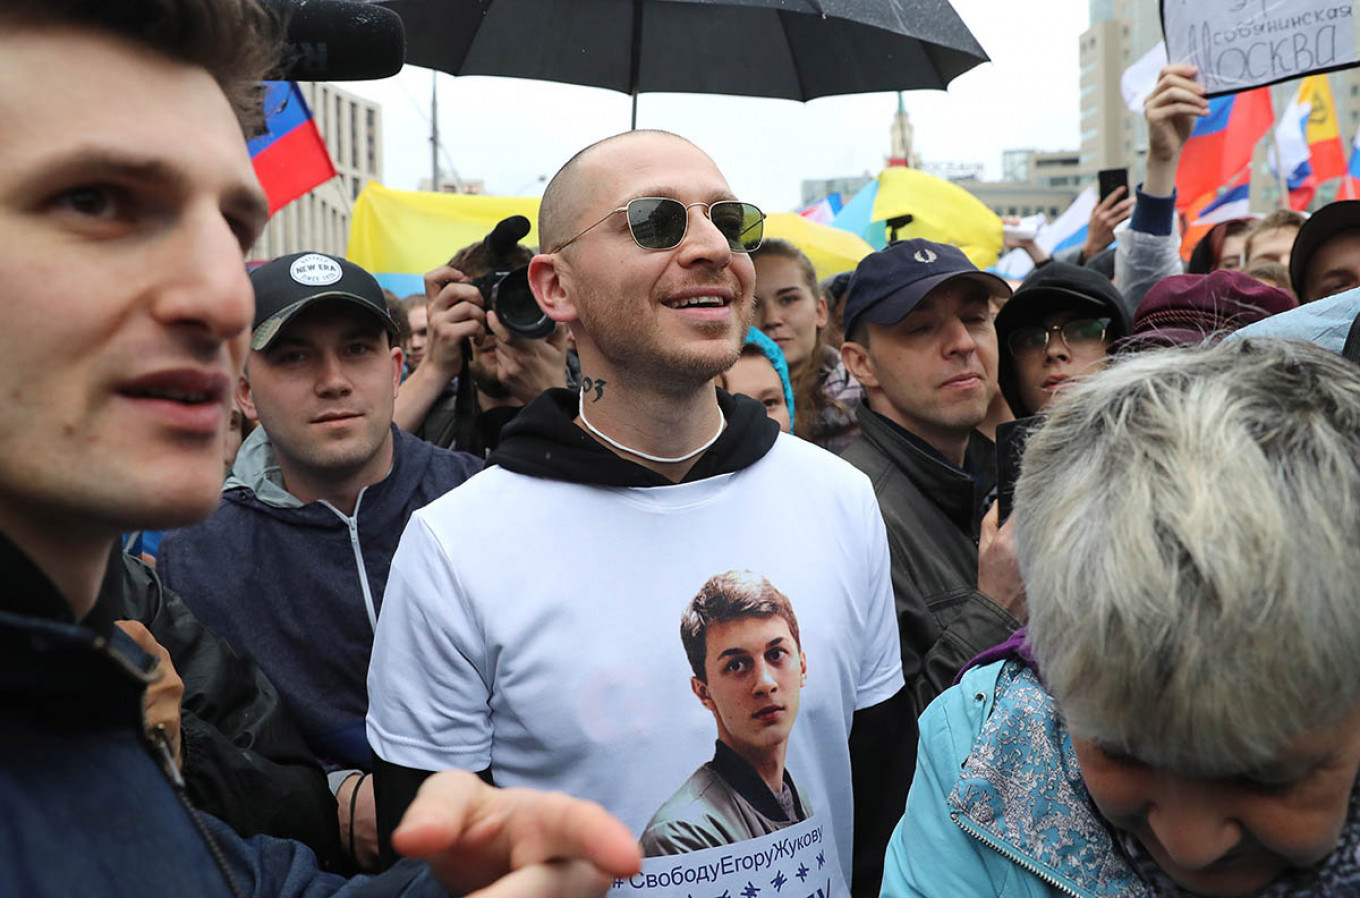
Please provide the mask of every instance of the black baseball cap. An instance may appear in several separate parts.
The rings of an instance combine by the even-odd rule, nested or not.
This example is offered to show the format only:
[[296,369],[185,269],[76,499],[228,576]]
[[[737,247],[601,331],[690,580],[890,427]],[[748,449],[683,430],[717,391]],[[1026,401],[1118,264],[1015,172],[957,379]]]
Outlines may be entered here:
[[1107,276],[1087,267],[1055,261],[1051,261],[1034,270],[1015,291],[1011,301],[999,313],[996,320],[998,336],[1004,340],[1009,330],[1034,323],[1051,311],[1089,306],[1093,312],[1111,317],[1108,334],[1112,340],[1122,337],[1128,330],[1131,316],[1121,293]]
[[1313,256],[1322,245],[1340,233],[1352,230],[1360,230],[1360,200],[1345,200],[1327,204],[1309,217],[1304,223],[1296,236],[1290,255],[1290,278],[1292,287],[1300,302],[1307,302],[1307,296],[1305,291],[1307,270]]
[[846,334],[860,321],[883,325],[896,324],[908,314],[935,288],[952,280],[963,278],[980,282],[992,296],[1008,298],[1012,290],[1002,278],[979,270],[959,248],[922,239],[913,239],[895,243],[862,259],[849,285],[844,316]]
[[315,302],[331,299],[346,300],[377,316],[391,335],[396,336],[399,328],[389,312],[381,287],[373,276],[360,266],[341,258],[314,252],[307,252],[282,256],[260,266],[249,274],[255,293],[256,306],[251,347],[259,352],[270,346],[288,322]]

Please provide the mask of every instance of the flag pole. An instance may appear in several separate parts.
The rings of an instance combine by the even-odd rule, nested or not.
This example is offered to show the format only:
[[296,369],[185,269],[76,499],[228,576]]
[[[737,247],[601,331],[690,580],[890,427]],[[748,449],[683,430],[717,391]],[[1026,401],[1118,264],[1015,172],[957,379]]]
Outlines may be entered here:
[[1283,170],[1283,158],[1279,143],[1279,129],[1283,122],[1285,116],[1289,114],[1292,104],[1287,104],[1271,131],[1271,142],[1274,149],[1275,162],[1274,167],[1279,194],[1278,207],[1282,209],[1289,208],[1289,196],[1286,179]]
[[431,69],[432,80],[431,89],[431,111],[430,115],[431,127],[430,137],[431,149],[431,191],[440,192],[439,161],[439,150],[437,84],[438,70]]

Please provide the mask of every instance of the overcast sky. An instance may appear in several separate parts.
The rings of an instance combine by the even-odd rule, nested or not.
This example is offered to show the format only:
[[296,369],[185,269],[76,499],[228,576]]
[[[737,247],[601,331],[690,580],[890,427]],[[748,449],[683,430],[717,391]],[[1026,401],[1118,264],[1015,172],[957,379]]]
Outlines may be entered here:
[[[955,7],[993,61],[956,78],[948,90],[907,92],[906,106],[915,130],[916,150],[926,163],[975,163],[984,165],[987,178],[999,178],[1003,149],[1075,150],[1079,144],[1078,38],[1088,25],[1087,0],[953,0]],[[890,127],[898,98],[887,93],[817,99],[808,103],[710,95],[643,94],[639,101],[638,126],[663,128],[689,137],[714,157],[738,195],[771,211],[788,211],[800,204],[802,179],[850,176],[879,171],[890,148]],[[462,178],[484,180],[489,193],[505,195],[539,194],[547,177],[582,146],[629,127],[630,99],[623,94],[592,88],[516,79],[440,75],[438,79],[442,167],[453,166]],[[431,71],[409,66],[397,78],[341,86],[383,104],[385,185],[412,191],[430,172],[429,118]]]

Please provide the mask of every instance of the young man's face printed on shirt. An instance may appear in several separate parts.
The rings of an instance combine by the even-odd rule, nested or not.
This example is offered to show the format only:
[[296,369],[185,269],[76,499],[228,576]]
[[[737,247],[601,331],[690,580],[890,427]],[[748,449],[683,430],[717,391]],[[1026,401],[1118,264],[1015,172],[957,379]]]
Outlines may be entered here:
[[748,760],[780,748],[787,742],[798,712],[801,688],[806,679],[806,660],[786,621],[777,615],[768,617],[751,616],[707,625],[705,669],[707,683],[692,677],[692,688],[704,706],[714,713],[720,740]]

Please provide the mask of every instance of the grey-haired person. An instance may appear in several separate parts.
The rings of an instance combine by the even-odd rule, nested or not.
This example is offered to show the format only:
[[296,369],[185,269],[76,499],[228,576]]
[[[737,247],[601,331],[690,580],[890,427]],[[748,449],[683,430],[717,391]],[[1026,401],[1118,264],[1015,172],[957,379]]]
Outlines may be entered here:
[[1239,896],[1352,895],[1360,893],[1360,679],[1360,620],[1353,597],[1360,566],[1360,371],[1335,353],[1296,341],[1238,340],[1207,349],[1167,349],[1134,356],[1076,386],[1053,406],[1049,423],[1030,439],[1016,493],[1016,536],[1031,609],[1028,633],[997,660],[972,668],[924,714],[918,771],[886,864],[884,896],[1004,895]]

